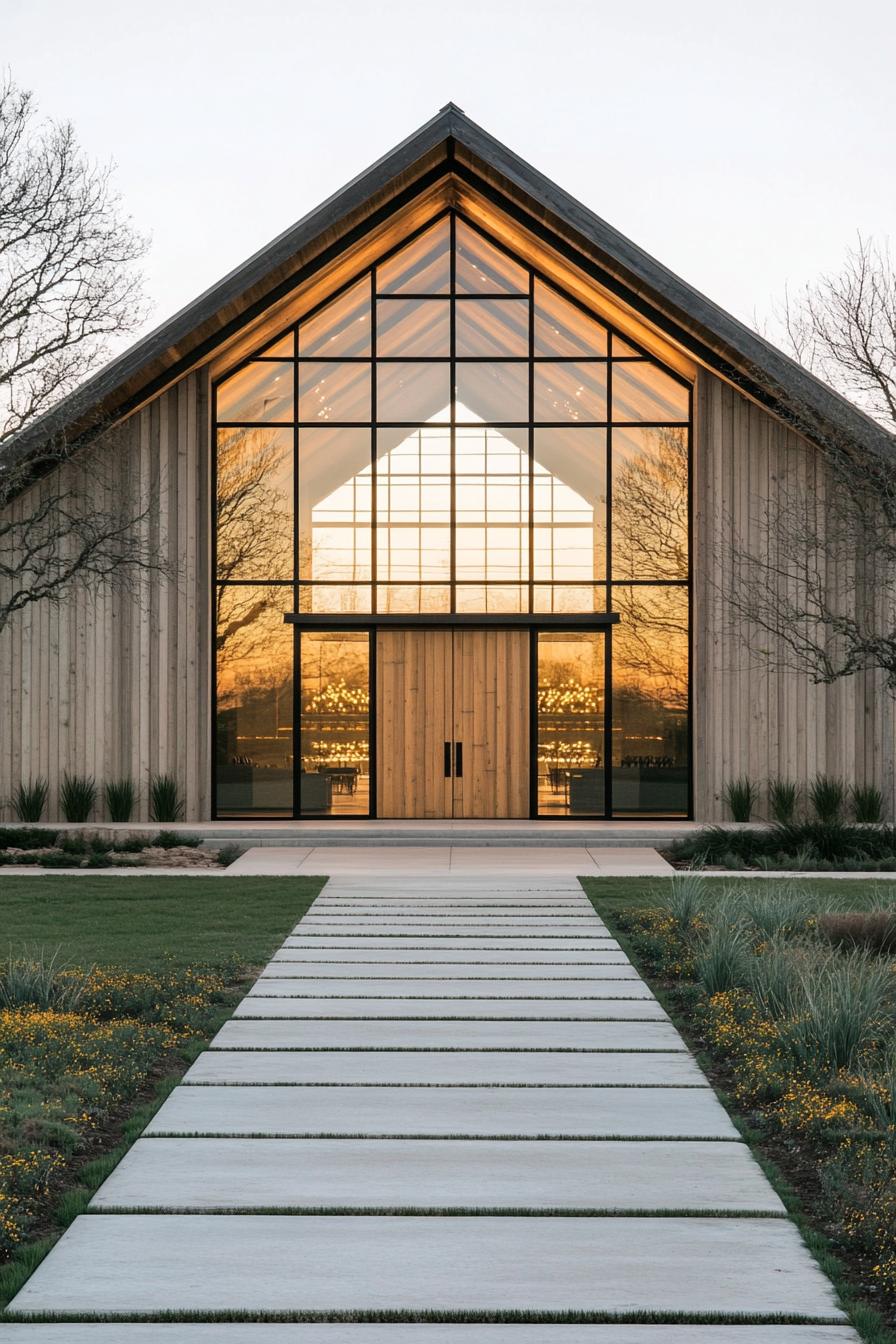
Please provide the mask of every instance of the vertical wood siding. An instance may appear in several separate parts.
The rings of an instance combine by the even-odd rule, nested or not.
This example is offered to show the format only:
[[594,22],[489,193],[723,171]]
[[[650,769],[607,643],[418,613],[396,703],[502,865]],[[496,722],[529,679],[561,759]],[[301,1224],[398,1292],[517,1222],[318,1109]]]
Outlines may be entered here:
[[894,702],[877,674],[866,673],[826,686],[813,685],[806,675],[773,667],[762,653],[769,636],[744,628],[733,630],[725,612],[724,590],[736,577],[736,536],[752,548],[761,544],[763,515],[781,480],[797,481],[824,506],[825,479],[820,455],[805,439],[713,375],[702,369],[698,380],[693,461],[694,539],[694,604],[692,642],[694,734],[695,812],[699,819],[725,819],[721,795],[727,780],[745,774],[763,787],[763,816],[767,778],[778,774],[804,782],[825,771],[856,783],[877,783],[892,811],[894,803]]
[[[6,801],[19,781],[44,775],[50,782],[49,818],[58,819],[58,786],[64,770],[93,775],[99,784],[120,776],[133,776],[139,790],[138,820],[147,820],[150,777],[169,772],[178,778],[188,819],[201,820],[210,815],[209,471],[207,377],[202,371],[189,375],[132,416],[109,449],[108,477],[95,490],[122,492],[136,516],[149,505],[141,530],[166,559],[165,572],[148,571],[95,592],[76,590],[62,605],[38,604],[17,615],[0,637],[0,799]],[[30,492],[15,507],[28,509]]]
[[[116,441],[108,488],[151,504],[141,528],[168,558],[168,574],[144,573],[128,585],[74,593],[63,605],[39,604],[19,614],[0,637],[0,799],[6,800],[19,781],[43,774],[51,781],[50,818],[58,817],[58,785],[64,769],[91,774],[100,782],[130,774],[140,787],[138,819],[148,819],[148,783],[154,773],[175,773],[185,797],[187,819],[200,820],[210,816],[210,641],[209,560],[210,473],[206,374],[203,370],[188,376],[129,418],[126,441]],[[693,464],[694,536],[694,601],[692,647],[695,813],[700,820],[724,817],[721,795],[726,780],[743,773],[762,783],[776,773],[805,781],[824,771],[882,787],[891,809],[896,801],[896,719],[893,700],[873,673],[828,686],[813,686],[805,676],[771,668],[760,652],[763,640],[750,630],[733,631],[724,611],[724,590],[737,562],[731,533],[759,542],[763,510],[781,478],[801,480],[823,501],[824,484],[817,453],[800,436],[712,374],[701,370],[697,388]]]

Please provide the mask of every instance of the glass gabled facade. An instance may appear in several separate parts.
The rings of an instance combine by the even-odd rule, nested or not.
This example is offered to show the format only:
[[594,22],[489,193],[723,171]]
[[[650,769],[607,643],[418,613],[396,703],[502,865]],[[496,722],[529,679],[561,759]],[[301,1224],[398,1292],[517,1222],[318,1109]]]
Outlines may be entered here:
[[[420,231],[217,383],[214,397],[217,498],[215,554],[217,814],[222,815],[375,815],[377,792],[372,748],[376,680],[374,628],[383,620],[525,621],[532,632],[532,815],[685,815],[689,808],[688,634],[690,386],[459,215],[450,211]],[[613,612],[620,618],[610,632],[564,634],[562,619]],[[600,787],[579,789],[579,806],[570,799],[571,773],[600,773]],[[282,622],[286,611],[314,618],[315,626],[296,633]],[[323,629],[327,617],[357,621],[358,629]]]

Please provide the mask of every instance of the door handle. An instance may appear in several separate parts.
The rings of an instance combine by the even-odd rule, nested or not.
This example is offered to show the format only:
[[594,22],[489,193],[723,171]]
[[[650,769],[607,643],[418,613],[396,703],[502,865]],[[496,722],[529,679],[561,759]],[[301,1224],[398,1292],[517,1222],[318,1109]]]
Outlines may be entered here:
[[451,777],[451,745],[450,741],[444,741],[444,775],[447,779]]
[[455,778],[462,778],[463,774],[463,744],[459,741],[455,743]]

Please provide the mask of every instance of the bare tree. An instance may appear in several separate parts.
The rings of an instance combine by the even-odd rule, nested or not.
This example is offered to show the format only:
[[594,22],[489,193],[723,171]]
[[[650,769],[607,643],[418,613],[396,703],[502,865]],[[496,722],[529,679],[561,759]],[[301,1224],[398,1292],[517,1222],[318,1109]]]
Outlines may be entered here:
[[134,331],[145,317],[141,277],[133,266],[146,250],[146,240],[133,230],[112,187],[110,167],[94,165],[81,151],[71,125],[40,121],[32,95],[5,77],[0,83],[0,631],[14,613],[35,602],[61,600],[77,582],[100,583],[131,568],[155,564],[141,526],[148,504],[128,508],[118,474],[108,477],[110,454],[86,443],[82,432],[89,427],[94,441],[104,425],[97,415],[72,441],[58,403],[90,375],[107,355],[111,342]]
[[[726,518],[720,535],[717,591],[733,625],[750,631],[751,649],[768,662],[807,673],[815,683],[830,683],[866,670],[882,672],[887,688],[896,695],[896,445],[869,447],[813,415],[793,416],[793,427],[810,437],[816,447],[804,459],[778,462],[769,498],[759,506],[758,524],[749,538],[740,534],[736,517]],[[896,429],[896,274],[888,247],[859,237],[840,270],[787,297],[782,317],[785,338],[797,360],[893,433]]]

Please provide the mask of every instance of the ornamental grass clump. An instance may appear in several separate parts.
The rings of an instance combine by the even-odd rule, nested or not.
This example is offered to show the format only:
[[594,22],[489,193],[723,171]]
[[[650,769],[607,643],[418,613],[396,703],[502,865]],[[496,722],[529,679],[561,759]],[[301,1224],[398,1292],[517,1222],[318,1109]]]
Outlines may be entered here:
[[815,903],[810,901],[790,883],[770,883],[763,887],[758,886],[740,896],[739,905],[741,915],[752,927],[758,937],[768,940],[782,934],[794,935],[804,930]]
[[884,800],[881,790],[872,784],[863,786],[854,786],[851,792],[851,804],[854,817],[857,823],[868,824],[877,824],[883,820]]
[[153,777],[150,786],[150,815],[153,820],[159,822],[175,822],[182,819],[184,812],[184,804],[181,798],[176,778],[169,773]]
[[104,796],[107,811],[112,822],[123,823],[130,821],[136,801],[136,788],[133,780],[127,777],[107,782],[104,788]]
[[754,808],[759,798],[759,791],[755,784],[746,775],[726,782],[724,787],[722,797],[731,814],[733,820],[737,822],[749,822]]
[[894,997],[896,993],[896,979],[890,966],[863,952],[856,951],[846,954],[835,951],[825,960],[799,970],[802,1006],[798,1016],[781,1025],[782,1046],[795,1065],[814,1078],[829,1079],[840,1070],[852,1070],[860,1066],[867,1050],[893,1039],[896,1022],[894,1018]]
[[838,948],[857,948],[881,955],[896,955],[896,911],[888,909],[866,912],[849,912],[824,914],[818,917],[816,924],[818,935]]
[[742,928],[723,922],[711,924],[695,957],[696,975],[708,996],[743,987],[749,972],[749,964],[752,958],[750,948]]
[[96,802],[97,790],[95,780],[90,776],[72,775],[65,771],[60,789],[60,806],[66,821],[74,823],[82,823],[88,820]]
[[35,779],[31,779],[26,783],[20,783],[16,788],[11,799],[11,806],[17,818],[21,821],[33,823],[39,822],[47,803],[49,788],[47,779],[42,776]]
[[696,921],[702,912],[705,901],[705,884],[702,878],[687,874],[683,875],[677,874],[670,879],[669,892],[666,904],[679,936],[685,937],[692,931]]
[[826,823],[835,822],[841,818],[847,795],[846,785],[840,778],[818,774],[809,786],[808,797],[818,821]]
[[786,824],[794,820],[800,792],[799,786],[793,781],[782,778],[769,779],[767,787],[769,803],[769,807],[773,820],[779,823]]
[[51,1008],[60,1011],[71,1011],[76,1007],[84,991],[90,972],[74,971],[68,964],[61,961],[61,948],[57,947],[52,953],[43,947],[15,956],[11,952],[6,962],[0,969],[0,1008],[15,1008],[30,1006],[44,1009]]

